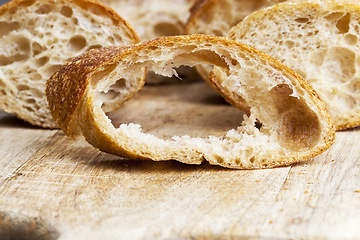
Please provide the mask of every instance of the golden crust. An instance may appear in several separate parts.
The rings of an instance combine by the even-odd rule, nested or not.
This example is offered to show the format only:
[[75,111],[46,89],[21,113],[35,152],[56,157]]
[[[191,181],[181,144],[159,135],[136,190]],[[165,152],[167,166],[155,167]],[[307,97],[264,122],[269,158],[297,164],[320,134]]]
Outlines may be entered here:
[[51,76],[47,83],[46,93],[53,119],[66,134],[68,134],[70,130],[73,116],[80,103],[83,101],[85,93],[90,84],[89,80],[89,76],[93,71],[98,69],[112,61],[115,61],[117,56],[122,52],[129,47],[125,46],[109,46],[109,47],[91,50],[70,60],[66,63],[56,72]]
[[[151,159],[156,161],[173,159],[190,164],[199,164],[204,160],[224,167],[245,169],[264,168],[287,165],[292,163],[309,159],[327,150],[334,141],[335,132],[332,120],[324,106],[312,88],[296,73],[269,56],[255,49],[234,41],[225,38],[197,35],[165,37],[123,48],[117,47],[109,47],[89,52],[71,60],[49,79],[46,91],[49,103],[54,119],[64,131],[68,135],[72,137],[83,134],[88,142],[103,151],[125,157],[140,159]],[[94,74],[106,65],[117,65],[115,72],[120,73],[145,67],[156,70],[163,74],[167,73],[166,63],[181,64],[211,63],[220,67],[216,70],[229,68],[229,63],[240,59],[242,55],[246,59],[251,58],[260,67],[264,67],[284,76],[283,81],[293,86],[295,92],[300,92],[299,100],[285,94],[290,104],[299,104],[299,109],[305,111],[305,117],[296,113],[283,123],[290,126],[285,133],[281,132],[284,126],[280,124],[273,130],[268,130],[264,134],[271,134],[262,138],[258,132],[252,124],[246,125],[239,135],[237,141],[242,141],[242,136],[247,135],[259,138],[254,144],[273,137],[281,139],[280,153],[285,149],[286,154],[274,154],[277,150],[270,147],[266,150],[259,148],[265,152],[264,156],[255,161],[257,155],[250,159],[241,159],[236,155],[225,158],[213,152],[213,147],[207,148],[210,139],[190,139],[186,137],[173,141],[164,141],[140,132],[129,125],[122,125],[116,130],[102,111],[92,84]],[[219,88],[226,89],[220,92],[231,102],[233,98],[229,96],[231,87],[227,89],[226,84],[232,84],[229,79],[222,79],[214,78],[210,80]],[[267,115],[261,115],[262,104],[267,104],[266,100],[253,106],[255,110],[251,113],[256,115],[267,124],[271,125],[273,120]],[[233,141],[231,137],[223,139],[216,139],[211,142],[217,147],[225,143],[224,149],[230,147],[223,141]],[[137,82],[135,87],[129,88],[134,94],[142,88],[144,82]],[[280,118],[280,114],[270,108],[270,113]],[[273,101],[281,103],[275,91]],[[304,118],[299,120],[291,121],[295,117]],[[309,115],[313,119],[304,119]],[[275,84],[280,87],[285,84]],[[159,59],[153,56],[162,56]]]

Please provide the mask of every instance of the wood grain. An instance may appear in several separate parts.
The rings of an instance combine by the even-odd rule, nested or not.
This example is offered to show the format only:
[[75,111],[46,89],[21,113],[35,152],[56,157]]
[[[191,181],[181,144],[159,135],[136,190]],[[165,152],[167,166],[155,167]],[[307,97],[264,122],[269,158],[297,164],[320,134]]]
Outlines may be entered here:
[[[0,239],[191,239],[358,239],[360,235],[360,136],[360,129],[338,132],[335,144],[325,153],[309,161],[291,166],[266,170],[232,170],[206,164],[198,166],[187,165],[173,161],[158,162],[123,159],[98,151],[83,141],[75,142],[70,140],[59,130],[47,130],[33,127],[4,112],[0,112]],[[116,112],[109,114],[115,125],[128,121],[137,121],[143,125],[144,130],[166,138],[173,134],[186,132],[193,135],[220,134],[241,122],[241,114],[225,103],[205,85],[196,83],[173,86],[147,87],[137,96]],[[203,121],[208,132],[196,131]],[[136,105],[142,109],[140,113],[134,111]],[[201,106],[203,112],[193,111]]]

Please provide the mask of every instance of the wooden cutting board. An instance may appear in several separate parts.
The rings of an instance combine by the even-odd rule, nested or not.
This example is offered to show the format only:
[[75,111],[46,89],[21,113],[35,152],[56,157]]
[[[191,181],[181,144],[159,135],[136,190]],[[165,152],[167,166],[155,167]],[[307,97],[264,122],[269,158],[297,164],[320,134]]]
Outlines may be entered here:
[[[200,166],[188,165],[173,161],[158,162],[124,159],[101,152],[82,141],[77,142],[69,140],[60,130],[49,130],[33,127],[9,114],[0,111],[0,239],[360,239],[360,129],[338,132],[335,144],[325,153],[309,161],[286,167],[264,170],[232,170],[204,163]],[[148,86],[116,112],[109,114],[115,125],[125,122],[141,123],[145,131],[166,139],[179,133],[194,136],[220,135],[242,123],[242,113],[224,102],[213,90],[203,83],[182,84],[159,86]]]

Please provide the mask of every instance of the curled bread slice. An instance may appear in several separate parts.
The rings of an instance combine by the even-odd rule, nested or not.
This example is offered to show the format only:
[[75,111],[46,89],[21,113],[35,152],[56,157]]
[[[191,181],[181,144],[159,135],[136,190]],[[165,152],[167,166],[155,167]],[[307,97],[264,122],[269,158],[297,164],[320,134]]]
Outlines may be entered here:
[[[115,44],[120,45],[134,44],[140,41],[135,31],[129,24],[110,8],[99,2],[91,0],[15,0],[0,6],[0,108],[10,113],[16,114],[20,118],[34,125],[52,128],[57,127],[51,116],[47,103],[45,93],[45,84],[49,77],[63,64],[70,58],[91,49]],[[118,105],[108,98],[108,106],[111,110]]]
[[233,28],[227,36],[232,39],[252,46],[267,53],[293,69],[307,80],[317,92],[329,111],[338,130],[350,128],[360,125],[360,68],[359,64],[360,52],[359,48],[360,8],[359,2],[339,0],[313,0],[279,4],[257,12],[249,16]]
[[[125,48],[111,47],[93,50],[73,59],[61,67],[48,81],[46,91],[48,102],[54,119],[68,136],[75,138],[83,135],[89,143],[103,151],[125,157],[137,159],[151,159],[156,161],[172,159],[191,164],[199,164],[204,161],[225,167],[242,169],[265,168],[285,165],[311,158],[327,150],[334,140],[334,127],[330,116],[314,91],[299,75],[267,55],[243,44],[220,37],[200,35],[189,35],[187,36],[165,37]],[[109,87],[114,84],[123,86],[123,100],[126,100],[142,88],[143,83],[138,75],[139,70],[146,67],[158,74],[169,76],[176,74],[174,68],[183,65],[192,65],[199,64],[215,64],[228,76],[221,82],[212,82],[216,86],[220,85],[233,99],[242,99],[251,105],[250,114],[238,128],[230,130],[221,137],[210,136],[205,138],[184,136],[174,136],[171,140],[159,138],[143,132],[139,124],[122,124],[116,129],[102,110],[102,99],[100,93],[106,92]],[[257,120],[263,125],[259,128],[255,125]],[[117,84],[120,78],[123,84]]]

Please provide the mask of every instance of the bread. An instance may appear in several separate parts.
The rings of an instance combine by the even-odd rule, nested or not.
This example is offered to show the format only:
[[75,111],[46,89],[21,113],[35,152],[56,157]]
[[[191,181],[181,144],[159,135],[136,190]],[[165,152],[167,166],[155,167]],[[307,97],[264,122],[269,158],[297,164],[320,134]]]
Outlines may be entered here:
[[[285,0],[209,0],[197,0],[190,10],[190,15],[186,22],[185,31],[186,34],[201,34],[219,36],[226,36],[232,26],[236,25],[248,15],[257,10],[285,1]],[[212,66],[197,66],[196,68],[201,77],[206,80],[210,71],[212,70]]]
[[103,46],[133,44],[139,42],[140,40],[134,29],[114,11],[100,2],[92,0],[14,0],[0,6],[0,108],[9,113],[15,114],[20,118],[34,125],[49,128],[57,127],[51,116],[47,103],[45,93],[45,85],[48,78],[67,60],[85,51]]
[[[269,56],[255,49],[223,37],[199,35],[189,35],[187,36],[165,37],[124,48],[113,46],[90,51],[71,60],[64,65],[49,79],[46,89],[47,97],[52,115],[66,135],[74,139],[84,137],[92,145],[102,151],[128,158],[159,161],[172,159],[191,164],[200,164],[204,161],[229,168],[247,169],[266,168],[285,165],[309,159],[325,151],[333,143],[335,130],[331,117],[314,91],[299,75]],[[175,136],[169,140],[142,132],[140,125],[132,123],[128,124],[123,123],[116,129],[101,108],[102,102],[98,95],[119,79],[123,79],[123,93],[118,96],[122,101],[126,101],[138,91],[142,89],[143,83],[138,75],[139,70],[145,67],[158,74],[169,76],[176,74],[173,69],[180,65],[206,64],[215,64],[227,77],[221,82],[213,82],[216,88],[221,85],[223,94],[228,94],[227,99],[241,98],[251,106],[250,114],[238,128],[230,130],[221,137],[211,136],[205,138],[185,136]],[[258,127],[257,121],[261,122],[262,126]]]
[[355,127],[360,125],[360,68],[359,63],[360,51],[358,47],[360,35],[360,2],[339,0],[313,0],[279,4],[257,12],[249,16],[233,28],[227,36],[231,39],[250,45],[267,53],[293,69],[307,80],[317,92],[329,111],[335,123],[337,130],[342,130]]
[[195,0],[165,0],[167,1],[159,0],[100,0],[107,4],[120,14],[125,19],[133,25],[142,40],[152,40],[158,37],[184,34],[184,30],[186,22],[190,14],[189,8],[190,9]]

